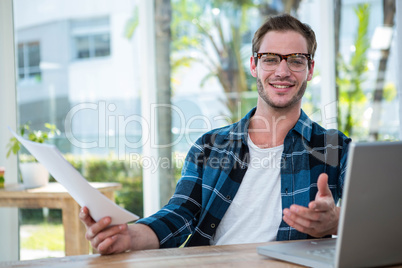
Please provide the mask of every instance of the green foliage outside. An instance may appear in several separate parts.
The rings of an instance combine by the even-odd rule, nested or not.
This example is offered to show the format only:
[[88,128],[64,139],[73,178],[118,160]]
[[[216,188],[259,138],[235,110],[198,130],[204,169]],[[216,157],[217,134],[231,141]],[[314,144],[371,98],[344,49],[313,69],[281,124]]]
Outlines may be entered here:
[[45,249],[53,251],[64,251],[64,232],[62,223],[56,224],[45,223],[40,225],[40,228],[35,228],[33,232],[27,237],[21,237],[21,248],[33,250],[38,250]]
[[388,102],[390,102],[394,100],[397,96],[398,92],[397,91],[396,85],[393,83],[387,83],[384,87],[383,99]]
[[368,29],[370,14],[370,5],[366,3],[364,4],[359,4],[355,10],[355,13],[358,20],[358,25],[354,47],[355,49],[350,58],[350,62],[345,62],[343,57],[339,55],[337,67],[340,75],[337,78],[337,83],[339,87],[339,111],[338,122],[339,130],[346,134],[348,136],[353,136],[354,132],[362,126],[362,116],[366,107],[367,98],[362,89],[362,84],[366,79],[365,75],[368,70],[367,63],[367,54],[370,44],[368,34]]
[[[366,140],[370,138],[369,128],[366,124],[367,118],[363,117],[373,117],[368,109],[373,106],[369,101],[375,93],[374,85],[368,85],[374,89],[370,92],[363,90],[363,84],[368,78],[368,54],[370,47],[370,38],[368,34],[370,15],[370,4],[366,3],[361,3],[355,9],[355,13],[358,24],[356,31],[354,45],[354,51],[350,54],[350,58],[347,62],[344,57],[338,56],[337,68],[338,72],[337,83],[339,87],[338,124],[338,129],[354,140]],[[393,101],[397,95],[397,90],[395,84],[391,83],[386,83],[383,88],[383,94],[382,101],[389,102]],[[382,140],[385,139],[390,140],[397,139],[394,137],[380,134],[376,139]],[[377,76],[382,75],[385,70],[378,70]]]
[[[222,87],[229,97],[227,105],[234,115],[238,112],[238,101],[244,101],[240,99],[240,94],[252,88],[252,86],[247,84],[249,82],[253,85],[253,79],[248,78],[248,61],[251,54],[251,49],[247,46],[243,50],[243,39],[249,30],[249,24],[250,16],[248,16],[250,9],[258,6],[251,0],[239,0],[233,1],[221,0],[205,1],[183,0],[172,1],[173,13],[173,18],[171,26],[172,32],[172,46],[173,50],[172,57],[172,70],[174,71],[181,67],[186,67],[190,66],[192,62],[201,62],[209,71],[206,76],[202,78],[200,86],[203,87],[206,81],[212,78],[217,78]],[[184,51],[197,51],[200,55],[193,57],[194,53],[187,53],[184,55],[179,52]]]

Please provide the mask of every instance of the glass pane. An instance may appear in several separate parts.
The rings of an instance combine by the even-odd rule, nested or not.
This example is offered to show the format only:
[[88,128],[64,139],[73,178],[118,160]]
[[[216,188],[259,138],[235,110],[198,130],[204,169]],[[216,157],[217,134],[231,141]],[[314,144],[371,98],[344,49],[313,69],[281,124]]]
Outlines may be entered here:
[[363,1],[344,2],[341,9],[340,40],[338,72],[338,84],[340,92],[339,110],[340,114],[340,129],[348,134],[356,141],[393,140],[399,139],[399,103],[397,91],[397,63],[396,58],[397,48],[394,23],[395,9],[385,9],[381,0]]
[[76,58],[80,59],[87,58],[109,56],[110,54],[110,32],[109,17],[92,18],[71,19],[71,33],[74,40],[75,45],[74,49],[76,54]]
[[110,38],[109,34],[104,34],[100,35],[97,35],[93,36],[93,40],[95,52],[95,57],[109,56],[110,54]]
[[38,67],[40,63],[40,48],[39,43],[29,43],[27,44],[28,52],[28,66],[31,67]]
[[76,58],[81,59],[90,57],[90,50],[89,37],[87,36],[83,37],[75,37],[75,40]]
[[17,50],[18,56],[17,54],[18,60],[18,77],[19,79],[23,79],[25,76],[25,72],[24,55],[24,46],[23,44],[19,44]]
[[[55,144],[69,162],[89,181],[106,182],[120,182],[124,188],[115,195],[118,204],[137,214],[142,215],[142,183],[140,158],[134,158],[141,153],[141,117],[140,84],[138,54],[138,39],[128,39],[123,34],[127,22],[131,17],[137,1],[133,0],[112,2],[108,1],[100,5],[98,0],[87,0],[84,5],[80,0],[47,1],[43,0],[14,0],[15,39],[16,37],[19,77],[25,80],[18,84],[17,92],[19,121],[20,126],[29,122],[32,130],[48,131],[44,123],[54,124],[62,133],[50,138],[47,143]],[[61,215],[60,211],[41,209],[35,211],[21,210],[21,259],[28,259],[63,256],[65,248]],[[110,49],[111,37],[119,50],[111,57]],[[20,150],[21,161],[31,161],[25,150]],[[131,162],[129,157],[134,151],[136,154]]]
[[18,47],[18,66],[19,68],[23,68],[25,66],[24,63],[24,48],[23,44],[19,44]]

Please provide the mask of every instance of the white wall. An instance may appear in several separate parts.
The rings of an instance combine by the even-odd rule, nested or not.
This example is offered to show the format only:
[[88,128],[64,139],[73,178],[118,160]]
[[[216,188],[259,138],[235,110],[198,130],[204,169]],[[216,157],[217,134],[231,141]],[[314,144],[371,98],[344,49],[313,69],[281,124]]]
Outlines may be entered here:
[[[135,4],[136,0],[119,0],[117,4],[109,0],[71,0],[67,1],[63,0],[39,0],[34,1],[30,0],[19,0],[15,2],[15,10],[23,10],[17,16],[17,22],[15,26],[17,29],[29,26],[46,23],[50,21],[56,21],[79,17],[86,18],[93,16],[106,15],[116,13],[123,11],[127,11],[131,13],[132,8]],[[31,15],[35,13],[35,17]]]

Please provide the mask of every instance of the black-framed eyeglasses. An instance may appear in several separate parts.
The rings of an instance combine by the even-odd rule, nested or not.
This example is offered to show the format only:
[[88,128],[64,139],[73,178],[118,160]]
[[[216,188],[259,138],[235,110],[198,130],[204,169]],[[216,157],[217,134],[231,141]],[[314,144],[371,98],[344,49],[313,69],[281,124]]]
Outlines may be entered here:
[[279,65],[283,59],[285,59],[290,70],[296,72],[300,72],[305,70],[308,64],[312,59],[312,55],[305,53],[295,53],[284,55],[279,54],[275,53],[271,53],[267,52],[261,53],[254,52],[254,57],[258,58],[262,69],[266,71],[274,71]]

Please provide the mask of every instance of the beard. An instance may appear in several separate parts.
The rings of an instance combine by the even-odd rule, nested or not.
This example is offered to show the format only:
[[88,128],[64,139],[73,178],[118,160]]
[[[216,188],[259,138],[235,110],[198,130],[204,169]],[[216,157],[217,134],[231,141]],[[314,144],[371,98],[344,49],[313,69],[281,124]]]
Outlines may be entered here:
[[279,103],[275,103],[269,96],[266,91],[265,92],[264,86],[260,78],[258,76],[257,79],[257,87],[260,98],[267,104],[271,107],[277,109],[286,109],[291,107],[300,101],[304,94],[306,90],[307,86],[307,80],[304,80],[297,92],[288,102],[280,104]]

